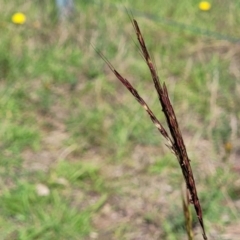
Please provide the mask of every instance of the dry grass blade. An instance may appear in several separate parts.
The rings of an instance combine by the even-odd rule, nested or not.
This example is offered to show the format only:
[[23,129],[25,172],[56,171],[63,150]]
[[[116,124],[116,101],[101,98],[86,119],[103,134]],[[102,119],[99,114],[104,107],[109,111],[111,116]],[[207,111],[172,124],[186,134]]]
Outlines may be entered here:
[[190,163],[180,129],[179,130],[178,124],[175,113],[170,101],[166,85],[161,86],[156,70],[149,54],[142,34],[138,25],[137,21],[133,19],[133,25],[144,57],[151,73],[154,84],[162,107],[162,111],[164,112],[173,141],[173,150],[179,162],[184,177],[188,188],[191,195],[191,201],[193,202],[203,233],[203,238],[206,240],[207,238],[205,231],[204,226],[201,206],[198,197],[197,191],[193,174]]
[[205,232],[202,214],[201,206],[199,201],[194,179],[190,163],[180,129],[179,130],[178,124],[173,107],[172,106],[168,94],[167,88],[165,84],[161,85],[159,78],[157,74],[156,69],[146,47],[144,39],[136,20],[133,19],[133,24],[138,40],[140,44],[141,52],[148,66],[162,107],[162,111],[164,112],[171,135],[171,138],[162,125],[155,116],[144,100],[140,96],[134,87],[130,83],[127,79],[123,77],[99,51],[95,49],[100,56],[107,64],[111,70],[115,75],[130,92],[143,107],[146,111],[157,128],[162,135],[168,142],[167,146],[169,147],[176,156],[180,165],[186,184],[191,196],[191,201],[194,205],[196,213],[198,217],[203,233],[203,239],[208,240]]
[[186,191],[185,185],[183,190],[182,188],[182,202],[184,214],[186,230],[188,235],[188,240],[193,240],[193,236],[192,223],[192,217],[190,208],[189,203],[189,195],[188,191]]

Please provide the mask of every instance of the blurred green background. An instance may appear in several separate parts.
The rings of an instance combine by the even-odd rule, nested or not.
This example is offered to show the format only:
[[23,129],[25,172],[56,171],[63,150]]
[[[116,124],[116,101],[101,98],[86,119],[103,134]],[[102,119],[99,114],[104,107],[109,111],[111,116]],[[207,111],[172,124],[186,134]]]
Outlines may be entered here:
[[[91,44],[101,51],[120,73],[133,84],[165,126],[164,118],[147,67],[139,53],[136,37],[125,7],[130,11],[137,20],[158,70],[161,80],[166,83],[189,154],[204,214],[204,219],[209,239],[239,239],[240,219],[240,187],[239,176],[240,170],[239,111],[240,97],[240,44],[240,2],[232,0],[225,1],[211,0],[212,8],[205,12],[200,10],[196,0],[168,1],[113,1],[75,0],[75,12],[68,21],[59,22],[55,1],[0,0],[0,185],[0,239],[20,240],[41,239],[45,240],[90,239],[110,240],[115,239],[186,239],[183,212],[181,204],[182,175],[176,159],[165,145],[165,141],[159,134],[142,108],[114,76],[103,61],[95,52]],[[26,22],[20,25],[12,23],[11,17],[17,11],[26,15]],[[195,239],[202,239],[201,231],[193,210]]]

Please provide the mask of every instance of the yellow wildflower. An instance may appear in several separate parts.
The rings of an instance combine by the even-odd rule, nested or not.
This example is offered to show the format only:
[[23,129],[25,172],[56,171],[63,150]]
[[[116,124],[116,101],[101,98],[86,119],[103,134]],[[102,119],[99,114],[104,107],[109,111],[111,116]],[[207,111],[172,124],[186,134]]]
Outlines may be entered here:
[[211,4],[209,2],[205,1],[201,1],[199,4],[199,9],[203,11],[209,11],[211,7]]
[[226,153],[230,153],[232,151],[233,147],[231,143],[232,142],[226,142],[224,145]]
[[24,24],[26,20],[26,16],[22,13],[20,12],[18,12],[12,15],[12,22],[16,24]]

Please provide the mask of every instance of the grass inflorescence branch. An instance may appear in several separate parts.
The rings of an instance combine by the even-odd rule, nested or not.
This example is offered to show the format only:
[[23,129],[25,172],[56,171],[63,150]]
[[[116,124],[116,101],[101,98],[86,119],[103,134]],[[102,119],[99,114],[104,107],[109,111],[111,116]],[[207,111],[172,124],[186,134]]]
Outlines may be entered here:
[[140,45],[140,49],[141,53],[147,64],[151,74],[154,85],[158,95],[158,97],[170,131],[170,136],[163,126],[148,106],[146,102],[141,97],[136,90],[127,79],[122,76],[103,55],[102,53],[97,50],[97,52],[106,63],[114,74],[131,93],[136,99],[143,107],[146,111],[154,124],[157,128],[161,134],[167,141],[167,145],[175,155],[178,160],[180,166],[188,189],[191,197],[191,201],[193,204],[200,224],[202,229],[202,233],[204,240],[208,240],[207,239],[204,226],[202,210],[198,196],[194,178],[190,163],[190,162],[182,136],[174,110],[169,98],[167,88],[165,83],[161,84],[156,69],[146,46],[144,39],[137,22],[134,18],[132,22],[138,41]]

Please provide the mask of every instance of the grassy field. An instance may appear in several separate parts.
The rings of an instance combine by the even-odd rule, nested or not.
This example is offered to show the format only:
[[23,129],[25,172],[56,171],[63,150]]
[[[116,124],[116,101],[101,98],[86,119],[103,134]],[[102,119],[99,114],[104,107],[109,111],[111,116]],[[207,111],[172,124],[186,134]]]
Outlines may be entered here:
[[[58,23],[54,1],[0,1],[0,150],[0,240],[33,240],[97,239],[104,240],[187,239],[184,227],[184,220],[181,199],[181,191],[184,181],[178,164],[144,111],[130,94],[117,80],[102,60],[95,52],[90,43],[101,50],[118,71],[128,78],[163,123],[165,122],[147,67],[136,46],[134,31],[124,7],[131,9],[143,32],[147,44],[158,69],[161,80],[166,83],[189,154],[204,214],[205,225],[209,239],[238,240],[240,233],[240,184],[239,180],[240,168],[239,160],[240,156],[239,126],[240,112],[240,44],[229,40],[240,37],[240,2],[212,0],[212,9],[208,12],[200,12],[197,1],[156,1],[152,4],[136,1],[125,3],[121,1],[76,1],[75,17],[68,23]],[[28,17],[24,25],[16,25],[11,22],[12,13],[22,11]],[[195,239],[202,239],[196,216],[192,209]],[[230,39],[225,41],[223,35]]]

